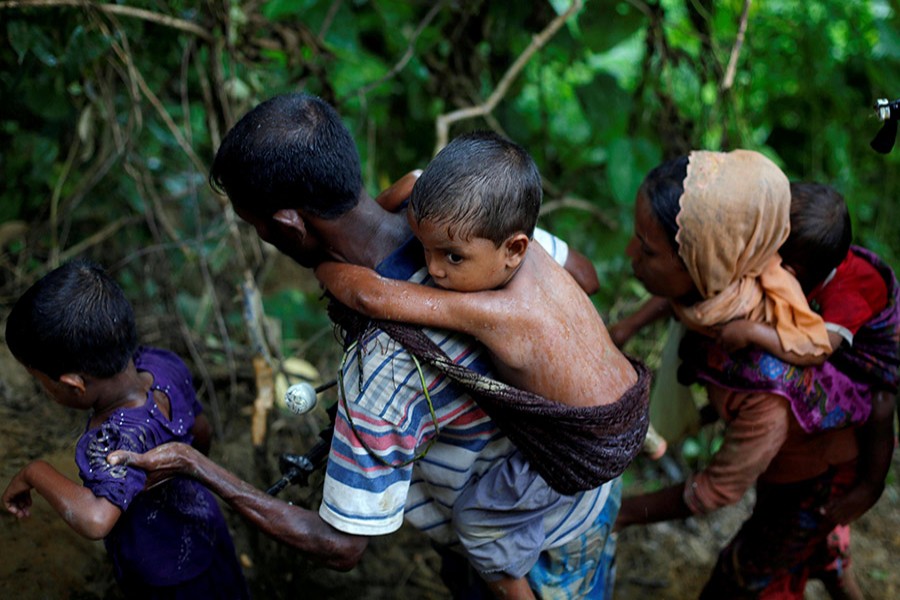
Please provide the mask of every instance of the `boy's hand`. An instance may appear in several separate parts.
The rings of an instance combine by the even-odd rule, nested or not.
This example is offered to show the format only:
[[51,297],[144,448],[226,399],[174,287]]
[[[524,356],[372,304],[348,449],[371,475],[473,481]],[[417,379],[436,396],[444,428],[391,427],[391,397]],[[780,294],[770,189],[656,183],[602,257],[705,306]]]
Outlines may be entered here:
[[868,482],[860,482],[849,490],[847,494],[828,502],[821,510],[822,514],[837,524],[844,525],[856,520],[871,508],[879,499],[884,489],[884,485]]
[[416,169],[403,176],[382,192],[375,198],[376,202],[389,212],[398,212],[403,202],[409,198],[413,187],[416,181],[423,171],[420,169]]
[[3,493],[2,498],[4,506],[8,512],[20,519],[30,516],[30,508],[32,504],[32,500],[30,491],[33,487],[27,483],[23,475],[24,468],[14,476]]
[[718,342],[727,352],[733,352],[743,349],[752,343],[750,336],[754,323],[748,320],[738,319],[725,324],[718,331]]

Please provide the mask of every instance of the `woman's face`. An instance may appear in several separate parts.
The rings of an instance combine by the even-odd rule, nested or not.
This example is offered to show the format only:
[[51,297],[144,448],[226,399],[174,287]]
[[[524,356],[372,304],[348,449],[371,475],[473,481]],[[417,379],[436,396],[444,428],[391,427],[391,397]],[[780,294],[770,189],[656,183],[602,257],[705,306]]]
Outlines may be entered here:
[[653,212],[650,202],[642,191],[638,192],[635,205],[635,214],[634,235],[625,250],[632,262],[632,268],[635,276],[651,294],[674,300],[685,298],[696,293],[696,287],[682,260],[670,243],[664,230]]

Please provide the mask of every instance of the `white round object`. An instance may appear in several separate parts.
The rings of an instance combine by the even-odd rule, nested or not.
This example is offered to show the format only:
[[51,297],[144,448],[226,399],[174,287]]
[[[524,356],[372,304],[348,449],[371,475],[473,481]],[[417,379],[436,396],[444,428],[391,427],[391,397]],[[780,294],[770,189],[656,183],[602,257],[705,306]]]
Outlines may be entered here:
[[300,415],[310,411],[317,405],[317,395],[313,386],[306,382],[302,382],[291,385],[286,391],[285,396],[285,403],[287,407],[292,413]]

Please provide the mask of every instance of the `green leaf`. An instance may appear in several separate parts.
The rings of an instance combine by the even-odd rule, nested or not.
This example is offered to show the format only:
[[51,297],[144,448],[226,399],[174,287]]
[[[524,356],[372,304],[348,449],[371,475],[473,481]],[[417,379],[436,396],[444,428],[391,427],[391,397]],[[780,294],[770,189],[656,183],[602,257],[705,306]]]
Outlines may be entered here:
[[683,456],[688,459],[696,459],[701,455],[702,449],[696,438],[688,438],[683,442],[681,451]]
[[624,136],[632,108],[632,101],[630,95],[621,88],[612,76],[605,74],[597,74],[586,84],[575,88],[576,96],[591,128],[593,144],[603,144],[613,138]]
[[638,189],[646,174],[651,168],[660,162],[661,153],[658,147],[647,140],[641,139],[618,138],[610,144],[607,171],[610,186],[615,200],[620,204],[631,206],[633,202]]
[[32,30],[27,24],[21,21],[12,21],[7,24],[7,38],[17,55],[19,64],[22,64],[31,44],[32,36],[33,38]]
[[26,55],[30,52],[48,67],[56,67],[59,63],[58,57],[53,51],[54,44],[48,37],[41,28],[35,27],[23,21],[11,21],[7,26],[8,37],[19,59],[19,64],[23,63]]
[[583,42],[586,48],[595,53],[602,53],[630,37],[645,26],[645,18],[639,9],[629,3],[618,0],[588,0],[578,17],[576,32],[572,35]]
[[269,0],[264,2],[261,8],[261,12],[265,17],[274,21],[285,20],[290,17],[296,18],[306,14],[310,9],[314,9],[318,3],[320,6],[328,3],[317,2],[317,0]]

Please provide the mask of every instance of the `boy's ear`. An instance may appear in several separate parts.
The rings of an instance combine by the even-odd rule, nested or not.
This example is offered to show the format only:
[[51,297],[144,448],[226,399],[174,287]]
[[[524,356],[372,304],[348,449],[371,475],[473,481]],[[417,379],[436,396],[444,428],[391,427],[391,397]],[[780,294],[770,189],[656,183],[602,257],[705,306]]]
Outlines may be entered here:
[[525,256],[530,240],[528,236],[521,231],[507,239],[504,243],[507,253],[506,258],[508,268],[517,268]]
[[81,375],[73,373],[65,373],[59,376],[59,381],[63,384],[67,385],[75,389],[77,394],[82,395],[85,393],[86,388],[84,379]]
[[301,239],[307,237],[307,231],[306,224],[296,209],[279,209],[272,217],[280,226],[289,231],[292,235],[297,236]]

